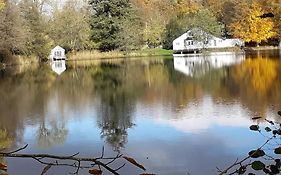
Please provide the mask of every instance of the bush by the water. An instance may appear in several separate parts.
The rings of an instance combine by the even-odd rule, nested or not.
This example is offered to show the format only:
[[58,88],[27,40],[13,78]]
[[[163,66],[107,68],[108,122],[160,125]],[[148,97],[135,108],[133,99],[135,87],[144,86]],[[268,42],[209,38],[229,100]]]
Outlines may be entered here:
[[0,49],[0,63],[5,63],[6,64],[10,62],[13,58],[13,56],[11,52],[9,50],[5,49]]

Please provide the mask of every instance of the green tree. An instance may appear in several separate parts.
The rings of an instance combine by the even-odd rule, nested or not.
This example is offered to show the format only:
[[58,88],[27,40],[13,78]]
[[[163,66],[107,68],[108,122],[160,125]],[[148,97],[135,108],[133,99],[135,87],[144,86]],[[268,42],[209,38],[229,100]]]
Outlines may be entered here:
[[18,8],[16,4],[8,0],[0,13],[0,48],[5,49],[6,49],[12,52],[16,52],[24,48],[25,42],[26,34],[22,27],[23,24],[22,19],[20,16],[20,13]]
[[163,47],[166,49],[170,49],[172,48],[173,40],[175,39],[185,32],[185,28],[180,19],[176,17],[175,17],[173,18],[172,18],[166,26],[166,27],[163,39]]
[[170,16],[173,16],[173,3],[169,0],[156,0],[152,1],[146,0],[133,0],[138,16],[140,17],[143,24],[142,29],[142,31],[143,39],[148,47],[155,47],[160,46],[163,38],[163,34],[165,30],[165,27],[169,20]]
[[223,27],[222,26],[217,20],[216,16],[209,10],[207,9],[202,9],[195,13],[190,13],[184,16],[176,17],[177,18],[172,18],[168,24],[167,23],[166,30],[164,36],[164,48],[168,49],[172,47],[172,41],[185,32],[192,29],[193,31],[194,38],[199,41],[205,41],[208,37],[212,36],[208,34],[211,34],[215,36],[221,36]]
[[119,33],[120,46],[119,46],[121,50],[126,51],[135,50],[140,48],[143,44],[143,37],[141,29],[142,25],[142,24],[139,18],[135,17],[131,17],[131,18],[124,20],[122,26],[120,34]]
[[107,51],[117,49],[120,47],[120,33],[122,30],[122,25],[123,21],[131,15],[132,4],[128,1],[130,0],[112,0],[108,1],[100,0],[90,0],[89,4],[90,3],[93,13],[91,20],[92,34],[92,35],[91,39],[95,42],[97,43],[98,47],[99,50],[103,51]]
[[26,53],[29,54],[35,54],[39,59],[43,59],[47,57],[49,53],[50,47],[49,43],[50,41],[47,35],[46,34],[47,24],[45,20],[43,15],[40,13],[40,9],[38,8],[37,1],[27,0],[22,0],[19,5],[20,7],[22,16],[24,20],[24,22],[23,29],[24,27],[27,32],[26,47]]
[[54,41],[55,45],[60,45],[71,50],[83,50],[91,47],[90,36],[89,14],[87,9],[83,5],[81,8],[76,6],[78,6],[76,1],[68,0],[65,4],[63,8],[59,8],[54,11],[53,17],[49,24],[49,29],[48,33],[51,39]]
[[[218,21],[215,15],[208,9],[201,9],[193,16],[190,27],[193,28],[199,28],[201,29],[207,33],[220,37],[222,35],[222,31],[223,27],[222,26]],[[210,35],[203,35],[200,33],[195,33],[194,36],[197,40],[202,41],[206,40]]]

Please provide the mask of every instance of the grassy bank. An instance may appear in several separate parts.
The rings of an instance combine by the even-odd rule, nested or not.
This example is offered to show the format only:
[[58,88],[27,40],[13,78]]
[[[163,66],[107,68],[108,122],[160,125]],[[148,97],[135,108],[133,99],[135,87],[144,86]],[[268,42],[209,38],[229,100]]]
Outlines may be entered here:
[[17,55],[13,55],[8,58],[7,58],[0,63],[0,69],[3,68],[7,67],[8,66],[24,65],[33,64],[38,64],[39,62],[39,60],[34,56],[25,56]]
[[166,56],[174,54],[172,50],[158,49],[159,48],[156,49],[147,49],[132,51],[128,52],[116,51],[104,52],[100,52],[95,50],[91,51],[82,51],[68,54],[68,59],[71,60],[82,60],[101,59],[117,58],[136,57],[140,57],[159,56]]

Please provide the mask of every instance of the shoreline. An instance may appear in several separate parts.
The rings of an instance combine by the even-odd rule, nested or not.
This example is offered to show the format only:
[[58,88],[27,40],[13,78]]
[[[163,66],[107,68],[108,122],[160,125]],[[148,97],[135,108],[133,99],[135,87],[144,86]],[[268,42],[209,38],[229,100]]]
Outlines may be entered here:
[[[106,52],[100,52],[96,50],[88,51],[82,51],[73,53],[69,53],[67,57],[69,58],[66,60],[72,62],[77,61],[101,61],[105,60],[126,59],[138,59],[152,57],[164,57],[161,59],[167,59],[171,57],[176,55],[173,50],[168,50],[156,48],[157,49],[148,49],[138,50],[131,52],[114,51]],[[206,55],[214,53],[222,53],[220,54],[232,52],[236,53],[247,52],[266,51],[281,50],[281,48],[277,46],[262,46],[258,47],[246,47],[242,50],[239,48],[230,48],[212,49],[208,49],[196,54],[202,54]],[[33,56],[26,56],[16,55],[18,56],[14,56],[13,60],[11,62],[7,63],[0,63],[0,70],[5,69],[8,67],[19,66],[23,65],[26,66],[40,63],[40,61]],[[187,55],[194,55],[192,54],[184,54]],[[182,54],[177,54],[180,55]]]
[[82,60],[97,60],[108,59],[127,58],[147,57],[162,56],[172,56],[173,54],[173,50],[159,49],[142,49],[144,50],[139,50],[130,52],[116,51],[104,52],[100,52],[96,50],[88,51],[82,51],[68,54],[68,59],[66,59],[70,61],[75,60],[73,61]]

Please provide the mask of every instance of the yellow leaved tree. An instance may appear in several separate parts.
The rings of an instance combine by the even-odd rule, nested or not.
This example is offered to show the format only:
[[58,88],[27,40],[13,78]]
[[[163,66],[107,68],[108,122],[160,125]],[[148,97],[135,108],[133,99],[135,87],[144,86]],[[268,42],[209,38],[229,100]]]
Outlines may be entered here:
[[190,13],[195,13],[199,11],[202,7],[201,7],[200,3],[194,2],[196,1],[186,0],[177,0],[175,4],[174,3],[175,9],[175,13],[176,11],[177,15],[182,15],[180,16],[186,15]]
[[240,10],[238,11],[239,13],[234,17],[233,22],[229,25],[230,33],[235,37],[237,37],[242,39],[247,42],[256,42],[258,46],[261,41],[265,41],[270,38],[276,35],[276,34],[273,29],[274,29],[274,23],[271,18],[261,18],[260,16],[264,14],[265,13],[262,8],[261,5],[256,2],[253,2],[253,3],[249,5],[245,2],[237,6]]

